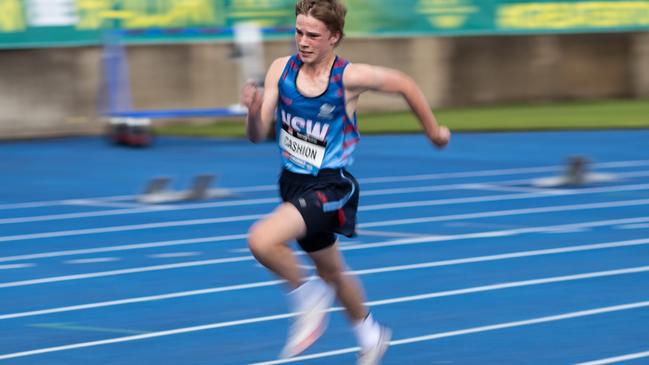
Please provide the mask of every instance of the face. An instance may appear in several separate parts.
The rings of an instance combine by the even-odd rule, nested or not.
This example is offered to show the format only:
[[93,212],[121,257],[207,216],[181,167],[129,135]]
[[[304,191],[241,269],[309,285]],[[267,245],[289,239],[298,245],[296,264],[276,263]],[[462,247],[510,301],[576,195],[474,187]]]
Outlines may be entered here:
[[296,43],[300,57],[304,63],[315,63],[324,59],[333,52],[335,45],[338,40],[338,35],[331,33],[323,22],[313,17],[299,14],[296,19]]

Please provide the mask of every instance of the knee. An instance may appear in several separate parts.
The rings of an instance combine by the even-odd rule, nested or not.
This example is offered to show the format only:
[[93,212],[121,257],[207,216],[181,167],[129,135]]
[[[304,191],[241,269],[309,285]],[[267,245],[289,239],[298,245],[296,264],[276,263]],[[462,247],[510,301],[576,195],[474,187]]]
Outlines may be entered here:
[[248,233],[248,238],[247,240],[248,246],[253,255],[257,257],[261,257],[265,256],[270,251],[272,246],[272,242],[267,239],[268,235],[264,234],[263,230],[260,228],[259,224],[254,224],[250,229]]

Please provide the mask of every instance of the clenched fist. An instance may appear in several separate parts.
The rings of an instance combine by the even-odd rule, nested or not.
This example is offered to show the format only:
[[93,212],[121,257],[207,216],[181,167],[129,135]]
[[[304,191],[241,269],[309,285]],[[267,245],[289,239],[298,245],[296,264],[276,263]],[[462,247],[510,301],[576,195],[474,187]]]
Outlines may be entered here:
[[261,106],[263,98],[263,90],[259,88],[255,81],[249,81],[244,84],[241,94],[240,103],[244,106],[248,108],[249,113],[257,113]]
[[448,127],[444,126],[438,126],[434,131],[432,135],[429,135],[429,139],[431,140],[433,144],[439,148],[443,148],[450,142],[451,133]]

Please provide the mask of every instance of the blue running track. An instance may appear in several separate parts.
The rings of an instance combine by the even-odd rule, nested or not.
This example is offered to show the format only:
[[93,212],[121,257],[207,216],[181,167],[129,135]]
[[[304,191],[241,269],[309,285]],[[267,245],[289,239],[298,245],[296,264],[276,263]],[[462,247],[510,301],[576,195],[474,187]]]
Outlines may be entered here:
[[[358,237],[339,241],[348,265],[364,284],[373,315],[393,329],[393,339],[383,364],[630,364],[649,364],[649,130],[456,134],[446,151],[437,151],[420,135],[366,136],[360,145],[352,171],[362,184]],[[300,358],[278,360],[292,314],[288,312],[282,284],[254,261],[245,245],[249,226],[277,205],[278,158],[274,143],[255,145],[236,139],[160,138],[151,149],[117,148],[96,137],[0,143],[0,364],[94,365],[305,364],[354,364],[356,357],[355,342],[340,307],[333,308],[330,325],[323,337]],[[219,186],[237,193],[233,198],[158,205],[141,205],[135,198],[152,176],[170,176],[176,189],[184,189],[195,174],[216,173]],[[562,175],[566,159],[578,155],[588,156],[592,173],[614,175],[616,180],[570,188],[538,188],[535,179]]]

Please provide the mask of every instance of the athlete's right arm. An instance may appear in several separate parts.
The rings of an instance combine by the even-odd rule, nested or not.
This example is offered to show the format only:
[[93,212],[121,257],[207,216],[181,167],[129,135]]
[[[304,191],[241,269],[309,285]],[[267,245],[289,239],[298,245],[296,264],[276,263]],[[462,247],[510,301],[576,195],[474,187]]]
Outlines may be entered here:
[[259,88],[257,84],[253,81],[247,82],[244,86],[241,95],[241,104],[247,107],[248,111],[246,119],[246,131],[248,139],[253,143],[257,143],[265,140],[269,134],[271,129],[279,94],[278,87],[278,81],[289,57],[283,57],[275,60],[271,65],[266,75],[264,89]]

